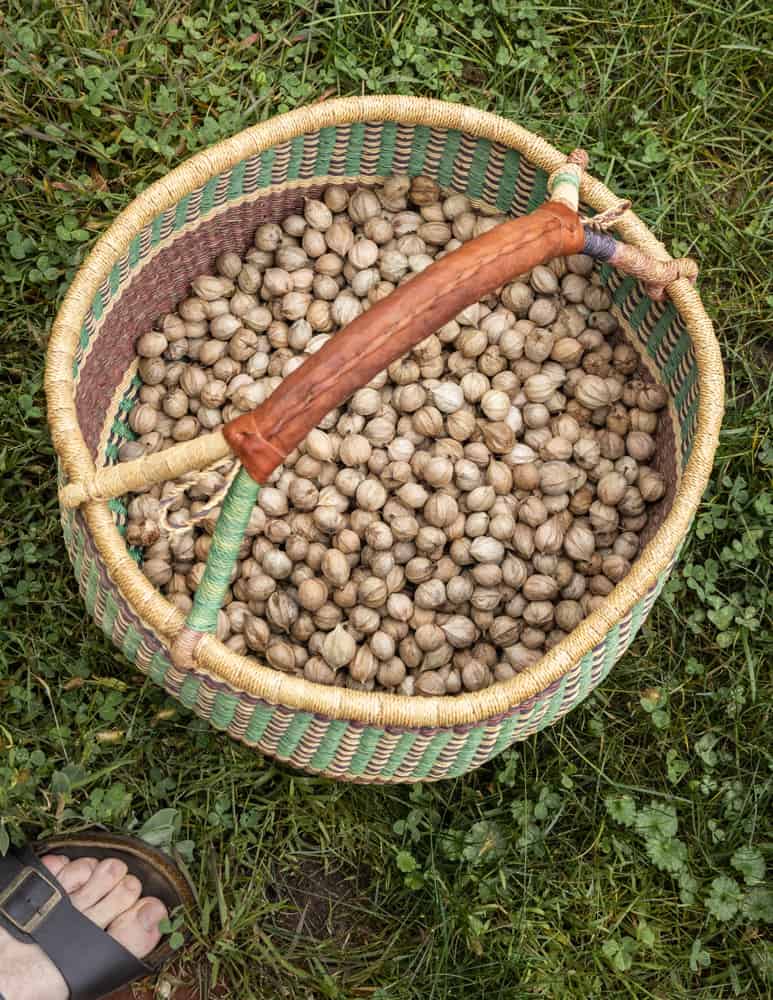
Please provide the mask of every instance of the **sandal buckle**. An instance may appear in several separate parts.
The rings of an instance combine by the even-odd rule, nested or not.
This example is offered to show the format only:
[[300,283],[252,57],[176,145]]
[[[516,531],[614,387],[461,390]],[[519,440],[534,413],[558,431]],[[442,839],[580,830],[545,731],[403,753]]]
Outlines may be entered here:
[[[61,900],[62,893],[55,883],[33,867],[25,866],[6,888],[0,892],[0,915],[21,932],[30,936]],[[49,889],[47,898],[41,898],[39,883]]]

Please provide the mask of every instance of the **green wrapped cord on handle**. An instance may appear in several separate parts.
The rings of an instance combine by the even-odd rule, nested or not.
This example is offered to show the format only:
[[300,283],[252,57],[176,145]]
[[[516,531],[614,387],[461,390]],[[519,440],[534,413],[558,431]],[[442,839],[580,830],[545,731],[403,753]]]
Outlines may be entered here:
[[226,495],[212,537],[204,573],[194,596],[193,605],[187,617],[185,626],[172,647],[172,657],[175,662],[188,662],[201,635],[205,633],[215,633],[218,619],[230,583],[231,575],[255,504],[261,487],[242,467],[237,474]]

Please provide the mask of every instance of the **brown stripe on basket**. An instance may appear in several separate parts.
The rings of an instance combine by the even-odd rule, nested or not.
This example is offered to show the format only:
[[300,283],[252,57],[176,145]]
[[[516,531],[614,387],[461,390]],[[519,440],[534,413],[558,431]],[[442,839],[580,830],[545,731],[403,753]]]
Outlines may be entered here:
[[[342,776],[346,774],[359,747],[363,730],[362,726],[355,724],[350,724],[338,745],[334,760],[328,765],[328,769],[333,775]],[[316,753],[317,746],[313,749]]]
[[287,759],[291,762],[294,767],[305,769],[318,749],[329,727],[329,723],[315,717],[308,726],[299,745]]
[[533,163],[522,155],[519,162],[519,168],[515,191],[511,205],[510,214],[517,216],[526,214],[531,196],[533,191],[536,169]]
[[407,174],[411,158],[413,139],[415,130],[414,126],[399,123],[396,130],[395,137],[395,151],[392,163],[392,174]]
[[253,194],[258,188],[262,160],[260,155],[255,155],[248,158],[244,161],[244,169],[242,190],[245,195]]
[[128,367],[135,359],[134,342],[139,335],[151,328],[158,318],[172,309],[188,291],[193,277],[211,270],[216,257],[227,249],[243,254],[251,244],[255,229],[264,222],[276,221],[302,209],[304,197],[317,197],[325,188],[321,183],[301,189],[287,188],[270,193],[264,198],[243,202],[202,223],[187,233],[175,239],[146,264],[133,272],[122,293],[105,315],[84,359],[76,391],[76,407],[80,426],[93,458],[97,456],[102,420]]
[[[318,150],[318,134],[304,136],[304,139],[298,177],[305,180],[312,178],[315,174],[315,169]],[[248,193],[245,189],[245,194]]]
[[430,132],[425,152],[425,156],[423,172],[431,177],[436,178],[448,135],[446,131],[433,128]]
[[271,178],[271,183],[276,184],[282,184],[287,178],[287,174],[292,152],[291,143],[289,141],[278,144],[274,149],[275,155],[272,167]]
[[291,724],[295,714],[293,711],[285,709],[284,706],[277,706],[271,719],[258,745],[262,751],[275,757],[279,742]]
[[239,740],[243,740],[251,721],[257,700],[247,696],[240,696],[237,701],[233,716],[227,730],[230,735]]
[[220,175],[217,182],[213,199],[213,208],[220,208],[227,202],[231,176],[231,170]]
[[461,192],[466,192],[469,179],[469,171],[477,145],[477,139],[462,132],[454,163],[453,172],[450,185],[453,190]]
[[350,135],[351,135],[351,125],[347,124],[344,126],[338,126],[336,129],[335,141],[331,157],[329,172],[331,176],[341,176],[346,174],[346,167]]
[[360,161],[360,172],[366,176],[376,176],[381,149],[381,142],[383,127],[381,123],[371,122],[365,124],[364,130],[362,151]]
[[[195,221],[199,215],[200,208],[203,191],[203,186],[198,186],[191,192],[186,209],[186,223]],[[143,231],[143,235],[147,234],[150,235],[148,226]],[[145,256],[149,249],[149,239],[148,245],[145,251]]]
[[492,206],[496,206],[501,184],[502,172],[507,148],[499,143],[492,143],[486,168],[481,196],[481,200]]
[[478,747],[477,750],[470,763],[470,769],[478,768],[490,758],[498,739],[498,728],[490,725],[485,725],[485,734]]

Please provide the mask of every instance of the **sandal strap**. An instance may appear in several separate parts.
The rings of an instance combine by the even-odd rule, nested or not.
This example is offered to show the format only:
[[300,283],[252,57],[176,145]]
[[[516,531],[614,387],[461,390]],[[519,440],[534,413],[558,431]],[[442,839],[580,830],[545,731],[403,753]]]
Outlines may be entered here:
[[0,925],[19,941],[37,944],[59,970],[70,990],[70,1000],[98,1000],[121,986],[148,975],[153,969],[138,959],[72,905],[68,893],[29,848],[0,857]]

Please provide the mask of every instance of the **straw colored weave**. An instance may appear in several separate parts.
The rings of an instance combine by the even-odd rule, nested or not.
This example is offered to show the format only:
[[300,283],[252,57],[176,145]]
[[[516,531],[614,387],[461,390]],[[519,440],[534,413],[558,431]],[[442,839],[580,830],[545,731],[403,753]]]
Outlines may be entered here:
[[[722,414],[723,376],[717,342],[696,290],[684,279],[669,286],[670,302],[651,302],[638,282],[602,265],[600,274],[613,296],[617,312],[649,372],[669,390],[671,425],[660,442],[659,461],[670,482],[657,528],[634,567],[597,610],[537,664],[511,680],[481,692],[448,698],[410,698],[314,685],[236,655],[208,635],[198,646],[195,670],[181,669],[170,662],[169,646],[183,626],[183,616],[150,585],[121,537],[126,515],[123,501],[91,499],[76,511],[62,511],[66,541],[89,612],[130,660],[183,703],[234,737],[303,769],[357,781],[419,781],[464,773],[566,713],[600,683],[631,642],[668,576],[708,480]],[[541,139],[500,118],[460,106],[414,98],[374,97],[331,101],[275,118],[199,154],[145,191],[112,225],[79,271],[56,319],[49,347],[46,378],[50,423],[64,483],[90,482],[97,468],[115,465],[119,445],[132,434],[126,421],[138,389],[133,367],[133,340],[186,293],[192,277],[209,270],[216,255],[226,249],[245,250],[259,222],[281,218],[329,182],[368,183],[390,173],[428,174],[444,185],[515,216],[532,210],[546,198],[548,176],[565,162],[564,156]],[[664,260],[670,259],[663,247],[632,212],[626,211],[616,227],[621,239]],[[598,212],[615,208],[621,200],[586,174],[580,191],[585,206]],[[226,453],[218,435],[208,446],[190,442],[186,468],[201,467]]]

